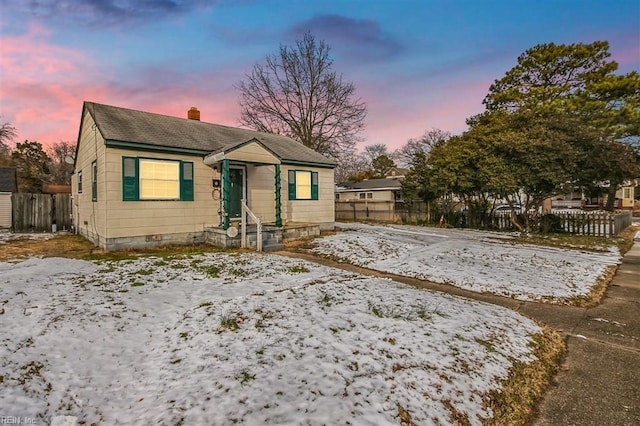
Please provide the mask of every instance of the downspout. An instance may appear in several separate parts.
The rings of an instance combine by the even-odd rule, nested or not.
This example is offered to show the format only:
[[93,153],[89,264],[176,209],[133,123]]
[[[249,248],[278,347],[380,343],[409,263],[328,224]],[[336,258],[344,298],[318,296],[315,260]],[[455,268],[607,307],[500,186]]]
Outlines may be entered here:
[[225,158],[222,162],[222,187],[223,223],[223,230],[228,230],[230,222],[228,213],[229,209],[230,185],[229,164],[229,160]]
[[281,173],[280,164],[275,164],[275,227],[282,227],[281,206]]

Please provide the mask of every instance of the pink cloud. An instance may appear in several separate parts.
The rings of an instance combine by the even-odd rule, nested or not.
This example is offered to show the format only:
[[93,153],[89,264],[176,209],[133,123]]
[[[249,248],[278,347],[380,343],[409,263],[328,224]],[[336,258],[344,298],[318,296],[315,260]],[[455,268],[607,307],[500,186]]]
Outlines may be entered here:
[[[210,77],[210,72],[204,70],[179,84],[150,84],[160,79],[131,70],[131,83],[125,84],[114,82],[117,78],[83,52],[56,45],[51,40],[51,33],[45,28],[36,24],[30,24],[25,34],[2,38],[0,68],[2,76],[2,100],[0,104],[0,115],[3,122],[9,122],[18,129],[19,140],[36,140],[46,145],[60,141],[76,142],[82,102],[86,100],[181,117],[186,117],[186,112],[192,105],[202,110],[202,120],[235,126],[239,112],[236,94],[229,88],[217,89],[205,84]],[[158,76],[167,74],[166,70],[153,70]],[[178,78],[165,80],[182,81]]]
[[380,90],[381,84],[377,83],[362,87],[363,99],[368,103],[368,112],[366,128],[364,134],[366,140],[361,146],[381,143],[387,145],[391,151],[401,147],[407,140],[421,136],[425,131],[435,128],[451,132],[453,134],[460,134],[467,128],[465,119],[483,111],[482,101],[491,82],[487,80],[470,79],[462,84],[448,81],[443,77],[440,81],[429,84],[417,78],[414,82],[405,81],[388,81],[384,83],[385,90]]

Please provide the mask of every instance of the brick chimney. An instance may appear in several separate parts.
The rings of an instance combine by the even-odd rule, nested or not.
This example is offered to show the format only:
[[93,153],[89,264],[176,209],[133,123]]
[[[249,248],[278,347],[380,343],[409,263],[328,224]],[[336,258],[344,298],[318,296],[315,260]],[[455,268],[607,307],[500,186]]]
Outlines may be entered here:
[[192,120],[196,120],[199,121],[200,119],[200,111],[195,107],[191,107],[188,112],[188,119]]

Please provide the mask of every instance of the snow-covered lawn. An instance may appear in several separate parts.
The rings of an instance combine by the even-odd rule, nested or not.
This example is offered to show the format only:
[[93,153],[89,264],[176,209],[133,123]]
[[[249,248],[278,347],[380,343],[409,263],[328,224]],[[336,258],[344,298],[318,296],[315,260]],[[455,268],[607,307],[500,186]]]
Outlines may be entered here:
[[14,233],[9,230],[5,229],[0,229],[0,244],[6,244],[12,241],[23,240],[49,240],[57,235],[53,233]]
[[59,258],[31,258],[20,263],[0,263],[0,412],[3,416],[34,417],[46,424],[52,417],[69,415],[86,424],[253,424],[399,424],[399,407],[406,409],[417,424],[450,424],[452,414],[467,416],[473,425],[492,415],[481,402],[485,394],[499,387],[499,379],[506,377],[513,362],[533,360],[529,345],[533,335],[541,331],[532,321],[508,309],[409,287],[384,279],[364,276],[273,255],[223,253],[163,259],[155,257],[97,263]]
[[476,292],[485,292],[512,297],[522,300],[559,300],[588,295],[598,280],[606,271],[607,267],[619,263],[621,257],[617,248],[601,253],[511,243],[509,234],[463,230],[440,229],[409,226],[375,226],[359,224],[341,225],[349,231],[316,240],[315,253],[332,256],[351,263],[381,271],[448,284]]

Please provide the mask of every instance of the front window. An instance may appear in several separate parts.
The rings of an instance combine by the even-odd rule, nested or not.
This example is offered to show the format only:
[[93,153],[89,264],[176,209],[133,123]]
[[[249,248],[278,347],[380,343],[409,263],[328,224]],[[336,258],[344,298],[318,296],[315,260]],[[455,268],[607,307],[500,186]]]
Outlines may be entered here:
[[167,161],[140,159],[139,163],[140,171],[140,199],[180,199],[180,163],[175,161]]
[[311,172],[303,171],[296,171],[296,199],[311,199]]
[[318,190],[318,172],[295,170],[289,170],[288,175],[289,183],[288,181],[289,189],[289,200],[318,200],[319,193]]

